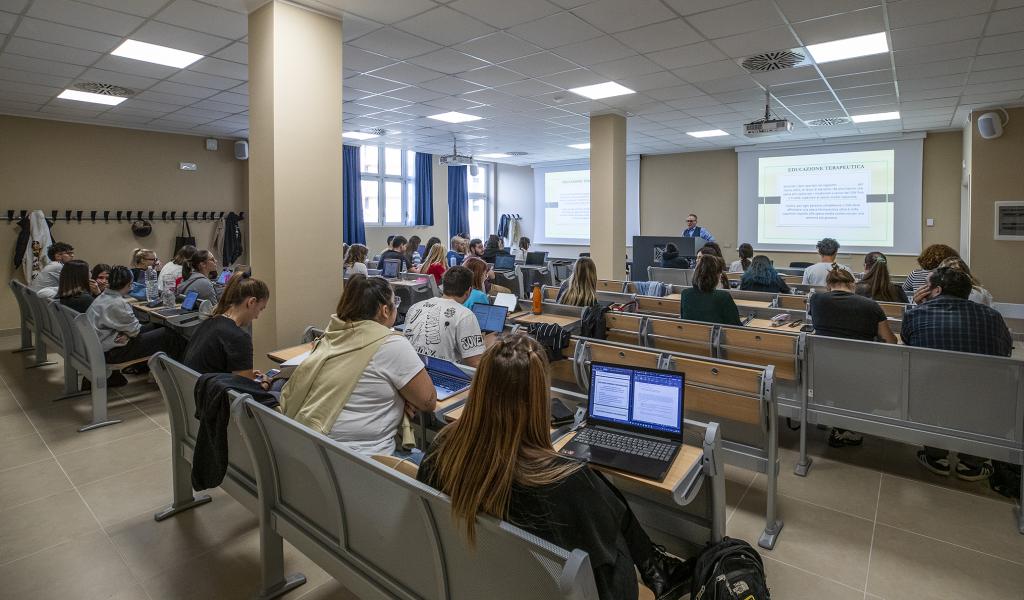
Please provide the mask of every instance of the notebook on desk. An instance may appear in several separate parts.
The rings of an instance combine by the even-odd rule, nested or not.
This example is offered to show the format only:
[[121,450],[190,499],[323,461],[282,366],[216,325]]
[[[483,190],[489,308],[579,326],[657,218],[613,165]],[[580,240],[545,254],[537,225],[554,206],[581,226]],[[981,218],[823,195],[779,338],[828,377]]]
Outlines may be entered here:
[[674,372],[594,362],[591,367],[587,422],[559,452],[563,455],[659,481],[663,480],[682,445],[684,374]]

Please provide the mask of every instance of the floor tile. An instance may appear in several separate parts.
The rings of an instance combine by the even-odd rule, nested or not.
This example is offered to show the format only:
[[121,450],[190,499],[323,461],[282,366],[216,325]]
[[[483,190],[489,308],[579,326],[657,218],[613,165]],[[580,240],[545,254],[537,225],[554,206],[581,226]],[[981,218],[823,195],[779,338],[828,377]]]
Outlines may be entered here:
[[863,592],[840,584],[834,581],[804,571],[775,560],[770,555],[764,557],[765,575],[773,598],[790,599],[863,600]]
[[58,456],[96,446],[141,433],[159,429],[155,422],[133,407],[129,406],[110,409],[108,415],[112,418],[121,418],[122,422],[79,433],[78,428],[88,423],[91,418],[91,407],[75,407],[71,409],[58,409],[51,412],[46,411],[39,413],[28,412],[33,421],[42,420],[48,424],[47,429],[39,431],[44,440],[53,452]]
[[[871,521],[817,506],[793,498],[779,495],[778,514],[785,522],[774,551],[759,549],[765,555],[812,573],[830,578],[857,589],[863,589],[867,569],[872,530]],[[752,487],[727,526],[727,535],[746,540],[755,545],[765,526],[765,493]]]
[[301,587],[293,592],[293,594],[301,594],[296,596],[290,595],[286,597],[290,598],[294,597],[297,600],[359,600],[357,596],[345,588],[342,584],[335,580],[331,579],[317,587],[307,590],[309,584]]
[[878,523],[903,529],[1004,558],[1024,565],[1024,536],[1017,531],[1017,523],[1012,505],[966,493],[886,475],[883,479]]
[[0,510],[72,489],[71,483],[56,461],[51,458],[44,461],[6,470],[0,473]]
[[138,594],[143,592],[111,543],[101,531],[83,535],[19,560],[0,567],[0,580],[4,583],[3,595],[8,598],[30,598],[34,600],[95,600],[114,598],[121,600],[132,600],[144,598]]
[[108,526],[146,512],[155,512],[157,508],[167,504],[171,498],[171,479],[170,458],[116,475],[79,487],[80,492],[103,525]]
[[7,441],[13,440],[22,437],[34,435],[36,432],[31,423],[23,412],[19,411],[0,416],[0,439]]
[[1011,501],[993,491],[987,481],[971,482],[965,481],[953,476],[939,476],[923,468],[916,459],[916,453],[921,447],[903,444],[891,440],[884,464],[876,468],[887,474],[932,484],[946,488],[959,490],[1009,504]]
[[163,429],[154,429],[149,431],[78,451],[60,455],[59,461],[75,485],[81,486],[106,477],[162,460],[170,458],[170,437]]
[[0,471],[51,458],[51,454],[42,439],[37,433],[29,436],[23,436],[13,439],[0,441]]
[[1024,589],[1024,567],[994,557],[879,524],[876,531],[868,585],[869,592],[891,600],[901,600],[907,598],[935,600],[956,600],[1021,597]]
[[[819,457],[815,460],[809,473],[805,478],[794,474],[791,469],[780,468],[778,487],[780,493],[814,504],[873,520],[877,503],[881,475],[876,471]],[[782,450],[780,456],[783,465],[794,464],[798,457],[797,453],[787,450]],[[759,476],[754,485],[763,490],[766,482],[765,476]]]
[[76,492],[68,491],[31,502],[0,512],[0,564],[23,557],[76,536],[98,530],[98,524],[87,507]]

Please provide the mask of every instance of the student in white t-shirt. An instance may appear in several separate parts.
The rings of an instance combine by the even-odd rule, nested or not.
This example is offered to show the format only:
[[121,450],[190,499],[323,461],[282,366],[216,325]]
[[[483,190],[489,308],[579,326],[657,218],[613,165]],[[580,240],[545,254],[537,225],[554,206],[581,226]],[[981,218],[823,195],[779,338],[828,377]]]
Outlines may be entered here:
[[486,349],[477,317],[463,305],[472,290],[473,274],[467,267],[458,266],[447,269],[442,278],[444,294],[443,298],[432,298],[413,305],[406,314],[405,335],[418,353],[455,362],[460,362],[475,367]]
[[[831,238],[824,238],[817,243],[817,248],[820,258],[820,262],[804,269],[802,283],[805,285],[822,286],[826,286],[826,279],[828,274],[831,270],[840,246],[836,240]],[[848,266],[839,264],[839,268],[853,273]]]
[[158,288],[160,292],[176,289],[178,280],[182,278],[183,266],[190,261],[197,251],[197,248],[193,245],[183,245],[177,252],[171,262],[166,264],[160,269],[158,279]]

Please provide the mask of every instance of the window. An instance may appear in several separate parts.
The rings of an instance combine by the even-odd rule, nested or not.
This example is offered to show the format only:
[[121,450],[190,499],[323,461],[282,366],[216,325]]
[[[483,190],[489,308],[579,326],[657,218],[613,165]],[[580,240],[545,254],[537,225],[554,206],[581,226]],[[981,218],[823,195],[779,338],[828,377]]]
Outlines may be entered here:
[[467,173],[468,183],[468,212],[471,237],[483,240],[488,237],[491,219],[492,179],[491,180],[492,165],[480,163],[477,167],[477,175],[473,177],[472,173]]
[[365,145],[360,150],[360,166],[364,224],[371,226],[401,226],[412,225],[414,221],[415,193],[415,153],[397,147]]

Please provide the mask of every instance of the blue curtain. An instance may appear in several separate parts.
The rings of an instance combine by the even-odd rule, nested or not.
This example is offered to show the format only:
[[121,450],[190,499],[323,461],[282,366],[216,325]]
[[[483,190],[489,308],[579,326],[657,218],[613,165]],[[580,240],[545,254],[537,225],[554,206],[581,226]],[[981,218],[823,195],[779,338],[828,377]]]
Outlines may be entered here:
[[360,150],[359,146],[352,146],[344,145],[343,150],[343,238],[345,243],[352,244],[357,243],[362,244],[366,243],[361,197]]
[[418,152],[415,155],[415,200],[414,225],[434,226],[432,187],[432,155]]
[[466,166],[450,166],[448,172],[448,196],[449,218],[449,236],[453,238],[456,234],[469,232],[468,211],[468,175]]

